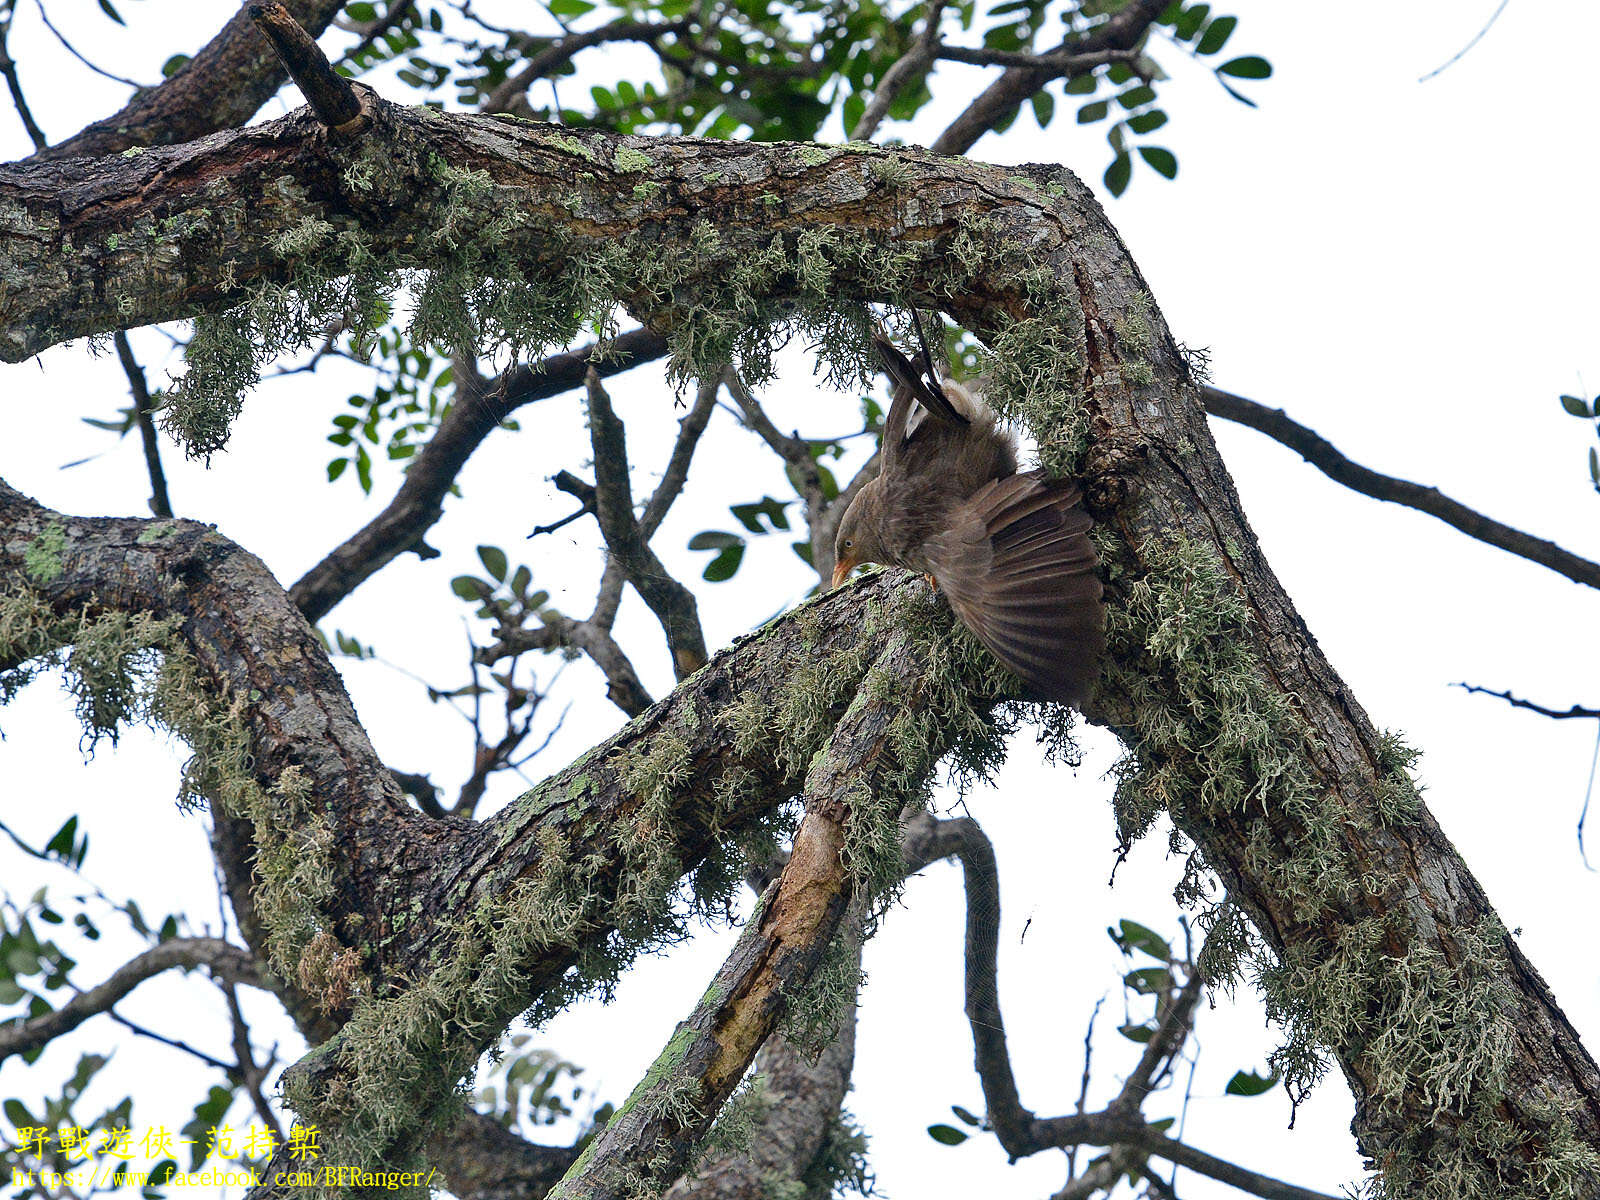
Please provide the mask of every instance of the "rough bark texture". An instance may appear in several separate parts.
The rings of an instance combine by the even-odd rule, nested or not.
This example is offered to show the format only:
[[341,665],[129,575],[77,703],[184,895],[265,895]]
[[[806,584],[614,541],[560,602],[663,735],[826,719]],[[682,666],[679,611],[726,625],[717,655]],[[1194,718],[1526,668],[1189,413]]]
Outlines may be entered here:
[[[1117,729],[1134,750],[1123,798],[1135,808],[1164,803],[1282,963],[1268,976],[1268,1001],[1336,1056],[1357,1097],[1356,1137],[1400,1188],[1427,1171],[1499,1171],[1522,1194],[1592,1194],[1600,1135],[1600,1073],[1404,776],[1402,752],[1378,734],[1322,655],[1258,550],[1208,432],[1196,388],[1126,251],[1087,190],[1063,170],[986,167],[922,154],[633,138],[381,108],[368,144],[382,147],[382,167],[326,140],[308,115],[136,157],[0,168],[0,353],[15,361],[68,337],[194,313],[244,298],[252,285],[360,268],[359,253],[398,266],[442,252],[437,230],[461,219],[464,182],[521,218],[494,235],[495,263],[541,280],[612,253],[617,242],[643,232],[672,273],[672,296],[726,296],[728,263],[783,256],[759,287],[776,304],[807,296],[804,233],[825,229],[830,296],[939,304],[991,340],[1013,376],[1011,412],[1030,420],[1048,461],[1076,463],[1103,524],[1114,656],[1088,715]],[[619,736],[482,828],[426,821],[409,812],[375,761],[311,635],[261,568],[210,531],[178,522],[162,545],[141,545],[148,522],[63,520],[5,494],[2,572],[26,584],[25,553],[56,521],[69,544],[60,579],[32,583],[57,611],[87,602],[175,614],[218,689],[245,697],[261,775],[295,764],[309,772],[350,855],[337,865],[336,926],[383,999],[400,986],[398,969],[434,963],[433,986],[364,1007],[304,1077],[342,1082],[319,1115],[392,1147],[416,1133],[361,1086],[395,1067],[372,1055],[380,1030],[438,1028],[436,1005],[479,979],[462,1037],[434,1061],[462,1066],[527,996],[546,997],[583,946],[639,917],[627,905],[659,890],[772,799],[790,794],[867,669],[829,670],[835,689],[809,715],[803,760],[774,766],[770,752],[741,757],[738,714],[819,687],[796,684],[797,662],[833,661],[868,622],[860,607],[903,587],[883,580],[805,608],[717,659]],[[562,899],[550,863],[588,863],[568,921],[553,933],[518,930]],[[680,803],[684,781],[740,780],[720,801],[652,825],[664,802]],[[636,308],[668,307],[668,327],[694,323],[641,273],[615,279]],[[1057,387],[1070,374],[1072,405],[1051,410],[1023,367]],[[952,282],[945,265],[976,253],[998,268]],[[1017,348],[1018,330],[1049,343],[1060,352],[1031,358]],[[465,931],[444,913],[489,913],[490,923]],[[623,829],[665,838],[643,853]],[[448,965],[468,945],[475,967]],[[720,253],[700,253],[710,228]]]

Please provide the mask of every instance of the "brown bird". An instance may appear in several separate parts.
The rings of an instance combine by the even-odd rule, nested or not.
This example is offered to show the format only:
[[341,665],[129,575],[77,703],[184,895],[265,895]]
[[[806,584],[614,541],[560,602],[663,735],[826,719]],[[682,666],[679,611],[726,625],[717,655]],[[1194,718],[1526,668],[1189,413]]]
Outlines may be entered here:
[[862,488],[842,518],[836,537],[833,586],[838,587],[856,566],[869,562],[906,567],[928,575],[965,625],[1003,664],[1048,699],[1076,703],[1086,696],[1104,646],[1104,616],[1097,556],[1087,534],[1092,524],[1075,483],[1017,471],[1016,443],[987,407],[958,383],[923,372],[883,337],[874,340],[895,386],[885,424],[879,475]]

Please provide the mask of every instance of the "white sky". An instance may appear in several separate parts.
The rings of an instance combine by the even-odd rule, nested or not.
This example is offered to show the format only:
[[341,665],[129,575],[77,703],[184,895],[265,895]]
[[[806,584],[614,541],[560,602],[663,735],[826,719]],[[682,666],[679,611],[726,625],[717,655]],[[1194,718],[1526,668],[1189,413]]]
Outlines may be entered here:
[[[1169,48],[1166,143],[1183,162],[1175,184],[1140,169],[1128,196],[1107,205],[1179,339],[1211,350],[1217,384],[1291,413],[1366,465],[1424,483],[1591,558],[1600,554],[1584,457],[1593,434],[1558,408],[1558,392],[1598,391],[1593,80],[1600,13],[1592,4],[1513,1],[1477,48],[1434,80],[1417,82],[1468,42],[1494,10],[1493,2],[1303,6],[1240,0],[1232,52],[1266,54],[1276,77],[1247,87],[1260,109],[1238,106]],[[1589,938],[1600,878],[1582,868],[1573,834],[1595,747],[1591,723],[1547,721],[1449,687],[1457,679],[1507,688],[1553,705],[1596,704],[1591,595],[1552,573],[1469,541],[1431,519],[1348,493],[1258,434],[1224,425],[1217,436],[1267,555],[1328,655],[1375,720],[1418,745],[1430,804],[1580,1031],[1600,1037],[1600,984]],[[1107,1097],[1135,1056],[1113,1030],[1123,1019],[1107,925],[1124,915],[1175,934],[1170,889],[1180,867],[1155,832],[1107,888],[1114,843],[1103,775],[1116,747],[1100,734],[1078,774],[1041,769],[1024,734],[998,786],[967,801],[997,845],[1005,883],[1001,991],[1024,1100],[1043,1115],[1070,1110],[1077,1095],[1084,1024],[1102,994],[1097,1093]],[[923,1132],[955,1103],[982,1110],[961,1004],[959,872],[941,865],[916,881],[869,951],[856,1090],[849,1103],[873,1137],[873,1168],[891,1197],[1040,1197],[1061,1185],[1060,1159],[1046,1154],[1010,1169],[989,1139],[939,1148]],[[546,478],[588,460],[581,416],[571,402],[549,401],[521,413],[522,431],[484,446],[431,540],[445,557],[397,562],[328,619],[436,684],[460,683],[465,633],[447,579],[475,567],[474,544],[499,543],[573,612],[588,612],[595,571],[587,522],[529,544],[522,535],[570,509]],[[0,813],[38,845],[75,811],[91,830],[90,873],[112,895],[137,897],[147,915],[182,909],[215,928],[216,905],[202,821],[171,806],[179,749],[137,732],[85,764],[68,704],[43,684],[0,715]],[[258,552],[287,585],[384,504],[399,475],[381,466],[373,500],[324,481],[328,420],[365,380],[334,368],[266,385],[250,399],[231,448],[205,469],[167,452],[174,505]],[[129,403],[118,364],[70,348],[0,371],[0,478],[72,514],[144,514],[147,489],[136,438],[116,444],[79,423]],[[1343,1083],[1330,1078],[1287,1132],[1282,1092],[1249,1101],[1220,1095],[1233,1070],[1260,1065],[1275,1041],[1249,991],[1204,1013],[1186,1140],[1252,1168],[1335,1193],[1358,1170]],[[538,1035],[581,1065],[603,1098],[619,1101],[699,993],[732,939],[725,930],[637,967],[613,1007],[573,1010]],[[116,1049],[121,1091],[97,1085],[102,1103],[134,1090],[136,1127],[186,1121],[202,1074],[99,1017],[31,1069],[12,1062],[0,1074],[0,1094],[35,1099],[84,1051]],[[464,726],[383,665],[342,664],[379,753],[450,788],[469,765]],[[127,0],[133,35],[116,30],[85,0],[58,0],[50,11],[88,55],[147,80],[169,54],[201,45],[234,5]],[[703,560],[683,545],[700,528],[732,528],[727,503],[786,493],[780,472],[722,413],[700,453],[751,465],[732,485],[697,476],[655,543],[691,579]],[[126,89],[85,75],[40,33],[35,10],[23,3],[11,45],[37,115],[54,141],[119,106]],[[703,589],[702,614],[714,648],[804,593],[805,571],[780,540],[753,547],[736,582]],[[227,1056],[221,1004],[205,986],[164,979],[131,995],[120,1011]],[[1097,183],[1106,158],[1100,127],[1074,128],[1070,108],[1043,134],[1026,115],[1008,137],[979,143],[977,157],[1064,162]],[[550,708],[578,701],[539,769],[552,772],[618,723],[586,663],[568,670]],[[614,387],[642,479],[660,470],[674,415],[657,374]],[[848,431],[856,401],[815,390],[801,359],[769,399],[778,425],[812,434]],[[621,627],[657,695],[671,683],[649,614],[630,599]],[[135,947],[111,921],[106,939],[83,947],[77,982],[88,987]],[[15,896],[46,882],[66,896],[74,884],[5,846],[0,867]],[[179,368],[162,334],[143,331],[133,341],[155,384]],[[29,150],[10,108],[0,104],[0,155]],[[1178,1187],[1187,1198],[1236,1194],[1184,1173]],[[936,86],[963,95],[956,71]],[[937,119],[906,134],[931,140]],[[519,790],[502,779],[495,804]]]

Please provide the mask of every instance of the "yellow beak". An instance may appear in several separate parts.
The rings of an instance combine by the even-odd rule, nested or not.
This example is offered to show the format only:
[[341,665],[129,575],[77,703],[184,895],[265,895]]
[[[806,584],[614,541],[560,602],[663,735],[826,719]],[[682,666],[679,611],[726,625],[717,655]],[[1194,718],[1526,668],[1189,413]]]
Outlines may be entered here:
[[851,573],[860,563],[859,558],[847,557],[836,562],[832,575],[831,589],[836,589],[844,583]]

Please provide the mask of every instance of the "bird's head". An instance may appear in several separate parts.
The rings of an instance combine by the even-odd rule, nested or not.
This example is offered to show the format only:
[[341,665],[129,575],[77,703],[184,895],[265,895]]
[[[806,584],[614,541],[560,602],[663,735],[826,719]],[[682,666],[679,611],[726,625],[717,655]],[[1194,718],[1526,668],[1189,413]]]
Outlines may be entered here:
[[882,477],[869,481],[856,496],[840,521],[835,540],[835,562],[831,586],[837,589],[856,567],[864,563],[885,561],[880,540],[882,525]]

